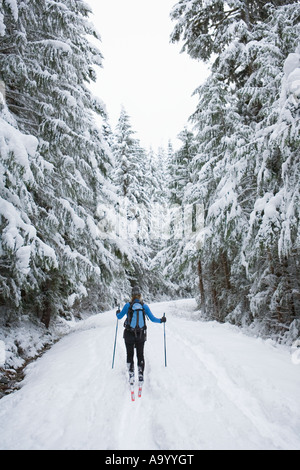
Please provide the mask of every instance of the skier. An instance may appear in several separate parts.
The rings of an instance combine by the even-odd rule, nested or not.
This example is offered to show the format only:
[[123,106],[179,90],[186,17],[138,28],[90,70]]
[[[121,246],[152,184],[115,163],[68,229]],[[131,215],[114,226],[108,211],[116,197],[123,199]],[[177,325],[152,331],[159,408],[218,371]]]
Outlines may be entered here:
[[132,297],[131,302],[126,303],[121,312],[119,309],[116,314],[118,319],[122,319],[126,314],[127,316],[124,326],[125,328],[124,333],[124,337],[127,353],[127,366],[129,374],[129,382],[132,387],[135,381],[134,362],[134,348],[136,348],[138,367],[138,377],[139,385],[142,386],[144,379],[144,370],[145,366],[144,351],[144,346],[146,339],[146,326],[145,315],[153,322],[156,323],[166,323],[166,318],[165,316],[160,319],[156,318],[152,313],[148,305],[143,302],[140,288],[136,286],[132,288]]

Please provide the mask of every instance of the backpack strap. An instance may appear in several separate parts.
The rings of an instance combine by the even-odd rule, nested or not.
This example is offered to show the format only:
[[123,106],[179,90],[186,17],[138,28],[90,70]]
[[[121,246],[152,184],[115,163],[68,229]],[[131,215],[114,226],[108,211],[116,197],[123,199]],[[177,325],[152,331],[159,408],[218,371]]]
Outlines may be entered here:
[[128,314],[128,325],[130,326],[132,319],[133,315],[133,311],[132,307],[134,303],[135,302],[131,302],[129,307]]

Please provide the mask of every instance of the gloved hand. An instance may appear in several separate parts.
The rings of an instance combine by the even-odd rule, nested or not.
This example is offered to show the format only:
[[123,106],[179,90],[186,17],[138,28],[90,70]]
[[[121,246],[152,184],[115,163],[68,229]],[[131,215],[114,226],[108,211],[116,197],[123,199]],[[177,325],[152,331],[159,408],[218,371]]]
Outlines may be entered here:
[[162,323],[166,323],[166,317],[165,316],[161,318],[160,322]]
[[116,315],[120,313],[121,311],[119,307],[116,313]]

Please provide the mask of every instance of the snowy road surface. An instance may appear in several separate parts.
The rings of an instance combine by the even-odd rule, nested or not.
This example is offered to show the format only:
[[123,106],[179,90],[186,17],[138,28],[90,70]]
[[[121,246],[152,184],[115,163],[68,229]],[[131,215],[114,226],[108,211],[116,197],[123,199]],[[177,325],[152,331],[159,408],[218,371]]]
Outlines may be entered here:
[[71,333],[65,337],[40,359],[29,366],[24,384],[19,391],[0,400],[0,449],[47,449],[164,450],[229,449],[300,449],[300,365],[293,364],[289,349],[245,335],[232,326],[195,321],[195,303],[192,299],[151,305],[152,312],[159,317],[165,312],[169,318],[166,326],[168,367],[164,367],[163,325],[148,323],[148,339],[145,349],[146,365],[143,397],[131,403],[125,372],[125,349],[122,336],[123,321],[119,322],[115,369],[111,368],[116,319],[114,312],[108,312],[91,318],[77,325]]

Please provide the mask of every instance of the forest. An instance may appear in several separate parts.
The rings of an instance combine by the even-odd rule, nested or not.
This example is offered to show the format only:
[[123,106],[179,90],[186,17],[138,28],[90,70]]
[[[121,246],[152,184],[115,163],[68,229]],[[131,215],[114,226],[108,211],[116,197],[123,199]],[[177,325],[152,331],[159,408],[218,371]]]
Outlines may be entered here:
[[49,329],[58,318],[79,318],[113,308],[129,296],[132,286],[139,283],[148,301],[196,297],[201,320],[227,322],[250,329],[260,335],[291,344],[300,334],[300,62],[300,1],[220,0],[179,0],[170,13],[175,26],[169,41],[182,43],[183,50],[193,58],[210,64],[210,76],[195,92],[199,102],[187,126],[180,133],[181,147],[174,151],[171,140],[167,149],[144,149],[137,137],[126,109],[122,108],[117,126],[112,130],[106,105],[90,91],[89,84],[96,80],[96,68],[103,65],[102,51],[94,45],[101,34],[90,20],[91,10],[87,2],[78,0],[1,0],[0,5],[0,325],[0,340],[23,321]]

